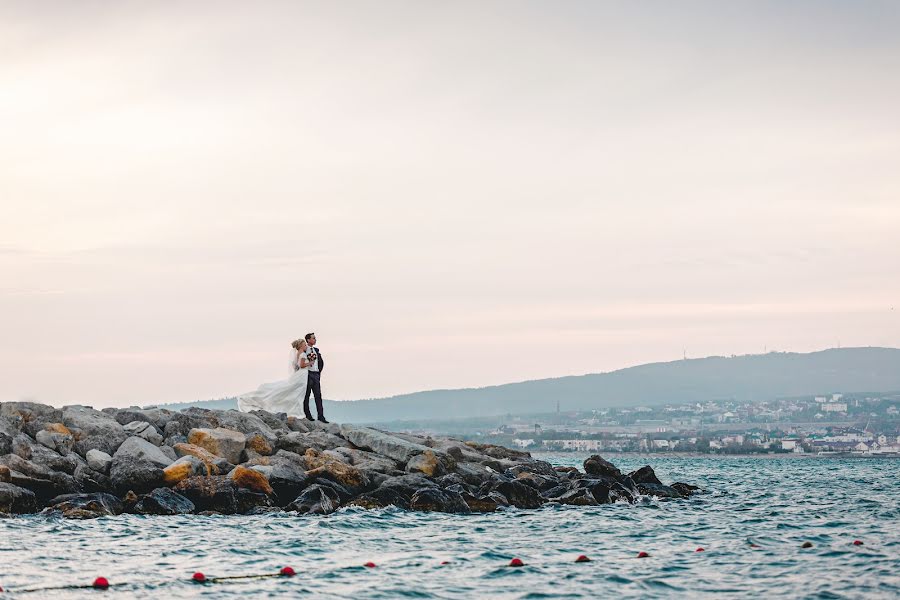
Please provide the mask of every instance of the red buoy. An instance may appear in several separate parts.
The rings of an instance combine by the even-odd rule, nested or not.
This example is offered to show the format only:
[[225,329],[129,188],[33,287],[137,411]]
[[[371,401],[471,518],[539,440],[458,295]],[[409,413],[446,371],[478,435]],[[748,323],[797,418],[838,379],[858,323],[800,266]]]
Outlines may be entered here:
[[280,574],[281,576],[292,577],[296,575],[296,573],[293,568],[289,566],[285,566],[280,570]]
[[760,547],[759,545],[750,543],[750,548],[753,549],[759,549]]
[[854,540],[853,543],[853,545],[857,546],[861,546],[865,544],[860,540]]
[[637,554],[637,558],[643,558],[651,556],[646,552],[642,551]]
[[367,568],[372,568],[376,567],[376,565],[375,563],[370,561],[371,562],[366,562],[363,566]]
[[450,561],[445,560],[440,563],[441,565],[445,565],[450,564]]
[[706,550],[702,547],[698,547],[695,551],[696,552],[703,552]]
[[109,583],[107,579],[103,577],[99,577],[94,580],[93,585],[92,583],[93,588],[100,589],[106,589],[109,587]]
[[195,572],[192,576],[192,580],[195,582],[201,583],[205,583],[207,580],[205,576],[202,572]]
[[590,562],[591,560],[590,558],[583,554],[578,556],[575,560],[576,563],[581,563]]
[[509,566],[512,567],[520,567],[524,566],[524,562],[520,559],[518,558],[514,558],[510,561]]

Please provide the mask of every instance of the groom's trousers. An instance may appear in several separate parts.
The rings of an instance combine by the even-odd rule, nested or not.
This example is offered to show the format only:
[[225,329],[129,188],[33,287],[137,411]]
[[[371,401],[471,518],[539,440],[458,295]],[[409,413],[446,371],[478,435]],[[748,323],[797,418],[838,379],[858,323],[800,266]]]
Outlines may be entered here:
[[304,400],[304,413],[307,418],[312,419],[309,407],[310,393],[314,395],[318,418],[324,418],[321,388],[321,372],[311,371],[308,374],[308,383]]

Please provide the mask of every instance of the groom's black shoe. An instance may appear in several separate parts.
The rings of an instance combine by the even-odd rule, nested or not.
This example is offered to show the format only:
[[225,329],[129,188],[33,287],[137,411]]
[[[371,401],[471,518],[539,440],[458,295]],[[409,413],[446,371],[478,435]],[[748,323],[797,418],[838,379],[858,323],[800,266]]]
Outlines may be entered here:
[[325,416],[319,416],[317,420],[320,422],[325,423],[330,423],[323,417]]
[[306,413],[305,418],[308,421],[314,421],[314,420],[310,413]]

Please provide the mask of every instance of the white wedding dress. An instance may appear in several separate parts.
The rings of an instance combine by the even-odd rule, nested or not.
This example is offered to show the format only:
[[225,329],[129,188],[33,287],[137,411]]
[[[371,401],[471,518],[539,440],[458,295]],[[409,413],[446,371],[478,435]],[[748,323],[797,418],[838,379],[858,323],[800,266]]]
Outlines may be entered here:
[[300,417],[304,416],[303,403],[308,381],[308,368],[296,369],[299,364],[299,353],[293,349],[290,363],[291,375],[285,380],[263,384],[255,391],[240,395],[238,399],[238,409],[242,412],[249,412],[255,410],[264,410],[271,413],[286,413],[290,416]]

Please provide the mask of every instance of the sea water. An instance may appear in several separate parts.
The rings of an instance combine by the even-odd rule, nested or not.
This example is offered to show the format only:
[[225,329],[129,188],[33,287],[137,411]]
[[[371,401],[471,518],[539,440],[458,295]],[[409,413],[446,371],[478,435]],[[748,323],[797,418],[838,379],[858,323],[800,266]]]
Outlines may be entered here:
[[[321,598],[593,598],[681,597],[897,598],[900,591],[900,460],[886,459],[610,456],[624,472],[650,463],[664,482],[683,481],[701,486],[707,492],[687,500],[580,507],[549,505],[538,510],[506,510],[492,514],[457,515],[349,508],[325,517],[279,513],[256,516],[115,517],[84,521],[35,516],[0,519],[0,583],[7,597],[115,597],[270,598],[306,596]],[[189,580],[197,570],[209,577],[274,573],[289,564],[298,576],[197,584]],[[17,590],[89,583],[97,576],[106,576],[112,585],[108,591],[62,590],[20,594]],[[584,455],[541,455],[555,464],[579,465]],[[525,567],[507,567],[513,556],[523,560]],[[589,563],[574,563],[580,553],[593,559]]]

